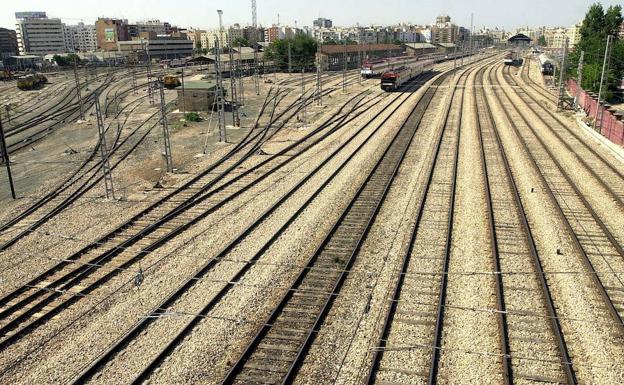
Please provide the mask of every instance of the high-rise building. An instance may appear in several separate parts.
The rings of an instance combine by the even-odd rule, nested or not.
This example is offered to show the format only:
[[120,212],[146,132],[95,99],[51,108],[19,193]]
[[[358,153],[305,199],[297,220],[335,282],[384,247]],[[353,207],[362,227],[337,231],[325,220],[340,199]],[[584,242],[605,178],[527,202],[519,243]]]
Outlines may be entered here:
[[127,20],[107,18],[98,18],[95,25],[96,29],[96,33],[97,49],[108,51],[117,51],[118,47],[116,42],[131,40],[128,31],[128,24]]
[[45,12],[15,12],[16,22],[16,38],[20,55],[32,54],[41,56],[54,53],[62,53],[66,51],[66,47],[64,35],[64,28],[60,19],[48,19]]
[[141,21],[136,23],[136,28],[138,33],[145,32],[152,32],[158,35],[167,35],[171,33],[171,24],[167,22],[162,22],[159,20],[149,20],[145,21]]
[[7,57],[17,55],[18,51],[16,32],[13,30],[2,28],[0,28],[0,59],[3,59]]
[[458,35],[458,26],[452,23],[450,16],[443,15],[445,16],[438,16],[436,19],[436,24],[432,26],[432,38],[433,42],[437,44],[442,43],[456,43]]
[[319,18],[313,21],[313,27],[318,28],[332,28],[333,24],[332,20],[330,19],[323,18]]
[[96,51],[97,47],[96,29],[94,25],[86,25],[82,22],[75,25],[66,25],[64,26],[67,51],[72,52],[91,52]]

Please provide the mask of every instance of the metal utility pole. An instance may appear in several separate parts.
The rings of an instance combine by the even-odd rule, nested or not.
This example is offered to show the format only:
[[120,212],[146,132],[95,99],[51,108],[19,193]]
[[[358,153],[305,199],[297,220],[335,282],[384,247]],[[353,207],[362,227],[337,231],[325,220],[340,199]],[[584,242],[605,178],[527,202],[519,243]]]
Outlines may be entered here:
[[473,51],[473,33],[474,35],[473,27],[474,15],[475,14],[471,13],[471,21],[470,34],[469,47],[469,51],[471,58],[469,59],[472,59]]
[[342,89],[343,93],[346,93],[346,78],[347,60],[346,41],[343,41],[343,68],[342,79]]
[[[363,62],[362,59],[362,52],[358,42],[358,71],[361,71]],[[358,76],[358,82],[361,86],[362,82],[362,76]]]
[[80,113],[80,120],[85,120],[83,105],[81,96],[80,87],[80,83],[77,68],[77,62],[75,58],[74,59],[74,72],[76,88],[76,92],[78,100]]
[[0,149],[3,161],[6,167],[9,184],[12,198],[16,200],[16,195],[10,167],[10,162],[8,150],[6,144],[3,126],[2,127],[1,114],[0,117]]
[[[215,60],[216,84],[215,97],[217,102],[219,135],[221,143],[227,141],[225,121],[224,88],[223,89],[222,69],[220,57],[220,36],[215,39]],[[219,17],[220,32],[219,35],[221,35],[223,30],[222,25],[222,10],[217,10]]]
[[231,33],[228,33],[228,40],[229,62],[229,71],[231,94],[231,106],[232,110],[233,126],[238,127],[240,126],[240,120],[238,110],[238,101],[234,68],[234,58],[232,50],[232,43]]
[[151,60],[150,55],[148,49],[150,48],[145,48],[145,44],[143,40],[141,40],[141,46],[142,46],[146,61],[147,80],[148,86],[148,96],[149,104],[151,105],[155,104],[155,101],[152,86],[151,64]]
[[454,57],[454,65],[453,69],[455,72],[457,65],[457,44],[455,44],[454,47],[453,55]]
[[254,74],[253,76],[256,95],[259,95],[260,91],[259,84],[258,59],[258,44],[259,36],[258,38],[257,19],[257,13],[256,0],[252,0],[252,24],[253,28],[254,50]]
[[4,106],[7,116],[7,120],[10,125],[11,122],[10,112],[11,110],[11,105],[9,104],[5,104]]
[[307,119],[306,102],[304,99],[305,89],[305,85],[304,76],[305,70],[303,66],[302,65],[301,74],[301,98],[303,105],[302,112],[302,122],[305,126]]
[[244,91],[244,76],[242,66],[242,43],[241,45],[239,41],[238,63],[237,66],[239,78],[239,102],[241,106],[245,104]]
[[564,78],[566,74],[567,60],[568,44],[568,40],[567,36],[564,40],[563,55],[559,77],[558,95],[557,106],[558,109],[563,109],[564,87]]
[[109,162],[108,151],[106,140],[104,125],[101,112],[99,101],[99,95],[97,92],[94,96],[95,102],[96,117],[99,136],[100,142],[100,152],[101,156],[102,168],[104,175],[104,179],[106,195],[106,199],[115,199],[114,192],[113,181]]
[[158,79],[160,94],[161,121],[163,130],[164,154],[167,172],[173,172],[172,154],[171,149],[170,136],[169,132],[167,119],[166,114],[166,107],[164,91],[163,80],[160,76]]
[[183,100],[182,104],[183,114],[186,115],[186,109],[185,88],[184,69],[184,67],[182,67],[181,70],[181,78],[182,96]]
[[133,64],[132,71],[132,78],[133,94],[137,94],[137,88],[136,69],[136,65]]
[[596,114],[594,122],[594,128],[597,132],[601,131],[603,112],[601,106],[602,91],[606,76],[609,70],[611,49],[611,45],[613,36],[609,35],[607,38],[602,71],[600,82]]
[[292,71],[292,51],[291,44],[289,41],[288,46],[288,73],[290,74]]
[[321,41],[317,46],[317,69],[316,90],[316,94],[317,102],[319,106],[322,106],[322,57],[321,53],[322,51],[321,47],[322,41],[322,35],[321,37]]
[[583,72],[584,56],[585,52],[581,50],[577,71],[577,77],[578,91],[575,99],[574,108],[577,109],[578,107],[580,97],[582,88],[582,78]]

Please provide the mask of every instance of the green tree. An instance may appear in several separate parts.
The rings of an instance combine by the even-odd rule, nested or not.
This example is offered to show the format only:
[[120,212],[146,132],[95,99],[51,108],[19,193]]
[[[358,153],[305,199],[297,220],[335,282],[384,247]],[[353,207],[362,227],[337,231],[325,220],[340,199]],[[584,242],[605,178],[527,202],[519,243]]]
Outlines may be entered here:
[[544,47],[548,44],[547,43],[546,39],[544,35],[540,35],[538,39],[538,45],[542,47]]
[[581,38],[575,49],[570,55],[569,65],[567,72],[569,76],[578,78],[577,69],[581,51],[585,52],[583,71],[582,88],[589,91],[598,92],[600,84],[600,80],[606,46],[606,40],[609,35],[613,36],[613,46],[610,67],[606,77],[606,86],[604,90],[605,99],[609,100],[613,98],[624,74],[624,41],[618,38],[618,33],[623,20],[621,5],[611,6],[605,11],[600,2],[590,6],[580,29]]
[[270,44],[265,51],[264,56],[266,60],[273,61],[276,67],[283,71],[288,70],[288,53],[290,44],[292,64],[292,68],[299,71],[303,68],[310,68],[314,65],[317,48],[317,42],[312,38],[303,34],[298,34],[292,38],[276,40]]
[[237,37],[237,38],[233,40],[232,45],[233,47],[237,47],[241,46],[244,47],[249,47],[251,46],[248,40],[243,37]]
[[64,56],[58,55],[54,55],[53,58],[57,65],[61,67],[66,67],[73,66],[75,61],[79,66],[82,62],[82,61],[79,56],[73,53],[69,53],[68,55]]

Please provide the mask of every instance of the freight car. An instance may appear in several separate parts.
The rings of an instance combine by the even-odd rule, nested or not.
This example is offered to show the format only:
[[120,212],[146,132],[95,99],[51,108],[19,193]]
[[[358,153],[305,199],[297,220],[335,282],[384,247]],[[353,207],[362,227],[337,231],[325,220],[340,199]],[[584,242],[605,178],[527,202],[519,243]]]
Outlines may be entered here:
[[398,63],[393,70],[383,73],[381,77],[381,89],[388,92],[396,91],[398,89],[404,84],[415,77],[432,70],[434,64],[434,60],[416,61],[410,60],[402,63]]
[[552,59],[545,54],[541,54],[538,58],[540,65],[540,67],[542,74],[547,75],[551,75],[551,77],[554,73],[554,65]]
[[34,74],[32,75],[28,75],[20,77],[17,82],[17,87],[21,90],[31,90],[39,88],[47,82],[47,78],[41,74]]

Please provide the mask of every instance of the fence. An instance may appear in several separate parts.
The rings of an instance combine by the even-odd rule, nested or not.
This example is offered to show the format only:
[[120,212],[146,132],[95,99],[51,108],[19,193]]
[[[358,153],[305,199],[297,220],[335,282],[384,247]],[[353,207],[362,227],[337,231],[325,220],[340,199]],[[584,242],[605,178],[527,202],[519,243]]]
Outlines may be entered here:
[[595,118],[598,107],[602,110],[602,124],[597,124],[601,129],[601,134],[612,142],[621,146],[624,146],[624,123],[622,114],[615,112],[608,104],[605,106],[598,106],[597,97],[595,94],[587,92],[581,89],[579,95],[579,87],[574,79],[569,79],[567,82],[567,86],[568,90],[573,96],[578,97],[578,104],[590,117]]

